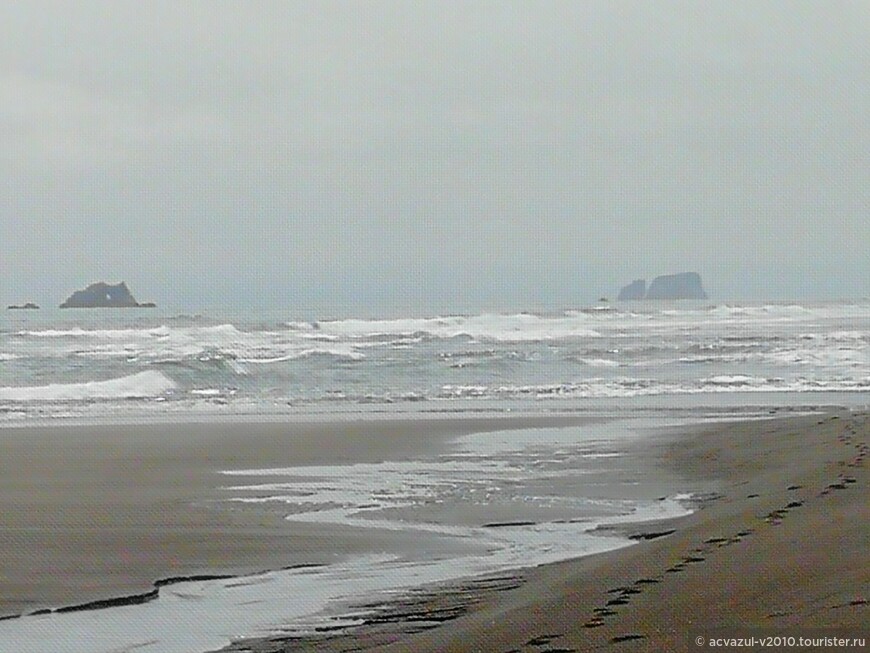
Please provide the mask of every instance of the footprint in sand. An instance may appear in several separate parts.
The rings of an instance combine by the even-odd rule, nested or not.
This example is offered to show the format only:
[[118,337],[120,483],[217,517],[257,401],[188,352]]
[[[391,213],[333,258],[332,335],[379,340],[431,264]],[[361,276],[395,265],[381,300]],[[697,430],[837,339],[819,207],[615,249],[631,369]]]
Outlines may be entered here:
[[764,521],[773,525],[777,525],[780,524],[788,511],[784,509],[777,509],[767,514],[763,519]]
[[609,600],[606,604],[607,606],[620,605],[627,605],[630,601],[626,598],[616,598]]
[[526,642],[526,646],[543,646],[548,644],[559,637],[559,634],[547,634],[534,637]]
[[619,587],[606,590],[608,594],[633,594],[640,593],[640,590],[631,587],[625,586]]
[[820,492],[817,496],[821,497],[829,494],[835,490],[844,490],[848,489],[849,484],[840,477],[837,481],[829,484]]
[[595,618],[584,623],[583,626],[585,628],[592,628],[599,627],[604,625],[603,619],[599,618]]
[[611,643],[618,643],[646,639],[646,636],[641,634],[632,633],[618,636],[611,638]]

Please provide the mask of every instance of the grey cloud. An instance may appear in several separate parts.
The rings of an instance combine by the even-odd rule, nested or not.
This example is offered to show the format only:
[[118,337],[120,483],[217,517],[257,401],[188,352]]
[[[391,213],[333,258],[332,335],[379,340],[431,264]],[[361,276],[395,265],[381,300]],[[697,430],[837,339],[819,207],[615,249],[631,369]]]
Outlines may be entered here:
[[516,307],[586,302],[631,277],[695,267],[721,295],[870,294],[868,257],[868,47],[870,12],[865,3],[625,2],[412,1],[163,2],[11,2],[0,9],[0,254],[9,271],[0,287],[3,295],[54,294],[97,277],[138,279],[167,301],[190,302],[203,287],[210,302],[226,291],[260,283],[264,291],[249,301],[367,306],[372,301],[383,310],[413,300],[420,310],[481,304]]

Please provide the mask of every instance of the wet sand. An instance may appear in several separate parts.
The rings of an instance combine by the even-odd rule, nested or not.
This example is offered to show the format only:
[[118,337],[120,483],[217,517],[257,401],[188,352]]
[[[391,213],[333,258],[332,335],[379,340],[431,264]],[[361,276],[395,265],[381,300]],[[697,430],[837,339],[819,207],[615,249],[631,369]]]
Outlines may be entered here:
[[[248,642],[233,649],[259,652],[322,651],[564,653],[579,651],[704,651],[712,648],[695,644],[696,637],[746,637],[754,635],[864,637],[870,645],[870,498],[867,457],[870,452],[870,422],[867,415],[845,413],[696,427],[651,451],[665,467],[679,471],[689,488],[711,493],[692,516],[640,529],[652,538],[627,549],[527,570],[489,580],[471,581],[411,595],[372,614],[368,624],[352,632],[300,640]],[[868,646],[847,648],[819,645],[788,649],[805,651],[868,650]],[[777,647],[719,647],[712,650],[785,650]]]
[[448,439],[473,432],[581,423],[582,418],[438,418],[420,420],[379,418],[290,424],[268,423],[151,424],[147,425],[63,425],[0,429],[0,617],[148,593],[160,579],[201,575],[245,574],[297,565],[327,563],[352,553],[413,550],[414,537],[331,525],[287,523],[281,513],[250,508],[229,510],[220,487],[232,484],[221,470],[410,459],[428,451],[440,451]]

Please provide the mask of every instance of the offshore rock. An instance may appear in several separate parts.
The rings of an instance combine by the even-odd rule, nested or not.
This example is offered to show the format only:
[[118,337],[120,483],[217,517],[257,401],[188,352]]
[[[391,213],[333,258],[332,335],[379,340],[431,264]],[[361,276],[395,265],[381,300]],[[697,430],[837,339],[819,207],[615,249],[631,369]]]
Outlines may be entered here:
[[635,300],[641,300],[645,298],[646,294],[646,283],[644,279],[638,279],[621,289],[618,296],[618,301]]
[[133,296],[124,282],[114,285],[99,282],[90,285],[85,289],[74,292],[65,302],[60,305],[60,309],[71,308],[112,308],[155,307],[154,303],[139,304]]
[[694,272],[688,272],[677,274],[659,276],[652,281],[646,294],[646,299],[668,300],[689,299],[705,300],[709,298],[703,288],[700,275]]
[[41,308],[37,304],[30,302],[20,305],[11,305],[7,306],[7,310],[35,310]]

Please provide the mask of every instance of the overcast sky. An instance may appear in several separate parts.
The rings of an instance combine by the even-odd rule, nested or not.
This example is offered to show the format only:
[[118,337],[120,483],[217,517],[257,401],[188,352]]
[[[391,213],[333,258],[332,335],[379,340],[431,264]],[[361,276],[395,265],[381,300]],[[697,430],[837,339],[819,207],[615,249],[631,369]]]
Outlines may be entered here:
[[870,3],[860,0],[801,2],[714,1],[650,2],[451,0],[231,2],[185,0],[42,2],[0,3],[0,303],[35,300],[52,305],[93,280],[126,281],[140,300],[196,308],[225,303],[243,308],[274,306],[307,313],[433,312],[571,306],[612,294],[633,278],[689,270],[701,272],[709,293],[719,300],[869,296],[870,283]]

